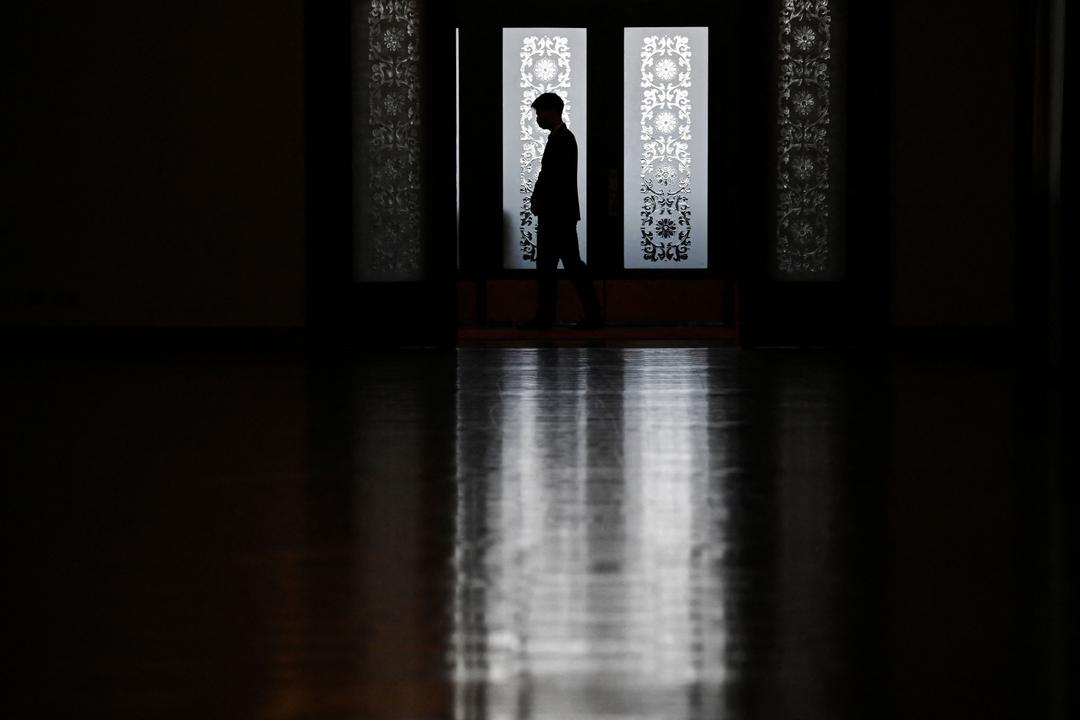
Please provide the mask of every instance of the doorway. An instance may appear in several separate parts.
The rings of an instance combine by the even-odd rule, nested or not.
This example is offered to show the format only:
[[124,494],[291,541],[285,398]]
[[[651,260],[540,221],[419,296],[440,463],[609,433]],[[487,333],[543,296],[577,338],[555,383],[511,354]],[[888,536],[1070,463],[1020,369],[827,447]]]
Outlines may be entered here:
[[[531,130],[519,116],[525,94],[556,88],[557,76],[545,85],[533,70],[549,75],[559,62],[572,79],[557,88],[567,101],[568,125],[579,139],[582,258],[587,262],[610,329],[663,329],[733,338],[737,322],[739,246],[754,206],[746,200],[756,189],[740,181],[746,145],[742,128],[762,128],[746,118],[756,112],[741,57],[736,2],[677,8],[661,2],[611,2],[601,0],[569,9],[458,3],[458,230],[457,316],[460,337],[495,336],[535,313],[536,293],[534,262],[528,256],[529,229],[519,234],[512,194],[527,189],[525,153],[521,178],[515,176],[515,152]],[[633,86],[641,87],[640,68],[633,65],[644,27],[655,29],[656,37],[693,37],[693,65],[665,62],[661,71],[672,74],[664,85],[674,89],[679,71],[699,81],[693,89],[693,165],[694,188],[706,188],[695,198],[692,252],[670,251],[636,263],[629,253],[640,250],[642,232],[631,225],[640,208],[627,206],[644,180],[627,156],[628,139],[635,140],[641,98],[632,97]],[[583,312],[569,279],[560,277],[556,323],[577,320]],[[649,231],[653,240],[680,240],[678,220],[649,218]],[[649,127],[668,131],[668,141],[678,141],[677,119],[652,114]],[[562,56],[551,49],[561,41]],[[547,41],[548,53],[535,51]],[[553,68],[540,65],[551,56]],[[515,87],[519,65],[522,81]]]
[[[503,189],[504,34],[507,28],[576,28],[584,32],[587,127],[582,134],[587,172],[579,190],[583,203],[585,254],[610,327],[721,328],[747,345],[844,336],[846,328],[879,326],[888,314],[889,282],[888,206],[889,110],[889,8],[842,2],[765,3],[736,0],[681,6],[654,0],[589,0],[565,6],[526,6],[485,0],[403,3],[392,0],[342,0],[309,4],[307,58],[308,275],[309,325],[316,335],[351,344],[454,346],[463,329],[503,331],[535,311],[534,271],[506,265]],[[707,252],[702,264],[655,263],[642,268],[627,262],[626,196],[641,179],[627,174],[625,131],[634,102],[627,94],[627,28],[706,28],[708,45],[705,122],[708,139],[704,168],[708,233],[694,241]],[[835,122],[830,135],[831,168],[847,182],[830,183],[821,195],[830,219],[843,225],[825,243],[844,256],[844,266],[831,274],[778,256],[820,247],[821,217],[799,217],[784,226],[778,219],[791,171],[806,172],[810,158],[783,153],[784,113],[818,108],[785,79],[785,61],[807,61],[792,48],[837,72],[827,96]],[[418,223],[409,212],[370,219],[387,206],[376,164],[399,166],[398,156],[365,154],[362,146],[387,138],[404,139],[419,152],[408,177],[418,179]],[[413,63],[421,78],[407,104],[376,86],[370,62],[396,63],[398,57]],[[577,319],[581,310],[567,282],[559,287],[559,321]],[[395,242],[386,253],[387,226],[399,230],[414,252],[403,253]],[[379,25],[382,21],[405,24],[403,37]],[[357,271],[359,254],[375,267],[368,275]],[[401,118],[409,118],[409,137],[396,132]],[[416,259],[408,273],[398,261]],[[399,77],[380,73],[378,83]],[[421,20],[410,30],[413,10]]]

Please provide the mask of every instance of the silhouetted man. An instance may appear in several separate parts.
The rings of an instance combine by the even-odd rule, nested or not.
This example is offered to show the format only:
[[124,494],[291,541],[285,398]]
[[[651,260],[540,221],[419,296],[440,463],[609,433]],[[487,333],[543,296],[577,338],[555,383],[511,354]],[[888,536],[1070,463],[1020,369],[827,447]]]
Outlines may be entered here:
[[577,144],[574,136],[562,121],[563,101],[556,93],[542,93],[532,103],[538,126],[550,132],[541,163],[541,169],[531,197],[531,211],[537,218],[537,310],[534,318],[521,326],[530,329],[545,329],[550,327],[556,311],[556,268],[561,258],[585,310],[587,318],[575,324],[576,327],[589,328],[602,326],[601,308],[586,265],[580,258],[576,228],[580,215],[577,187]]

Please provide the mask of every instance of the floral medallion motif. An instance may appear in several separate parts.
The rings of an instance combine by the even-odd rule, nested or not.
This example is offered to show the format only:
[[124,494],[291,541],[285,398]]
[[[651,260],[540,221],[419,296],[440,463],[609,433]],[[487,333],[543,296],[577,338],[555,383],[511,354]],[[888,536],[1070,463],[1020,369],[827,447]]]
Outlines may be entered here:
[[643,258],[652,262],[688,260],[691,241],[691,210],[689,204],[691,173],[691,159],[689,151],[690,125],[691,50],[688,37],[677,35],[653,35],[644,38],[640,54],[642,99],[640,106],[640,130],[643,143],[641,158],[640,189],[642,195],[641,224],[641,246]]
[[673,165],[660,165],[655,168],[654,176],[656,185],[665,186],[669,185],[673,181],[678,182],[678,171]]
[[662,80],[670,80],[674,78],[677,72],[677,67],[674,61],[669,58],[664,58],[657,62],[656,65],[655,72],[657,77]]
[[813,161],[808,157],[802,156],[792,161],[791,166],[792,170],[797,178],[801,180],[805,180],[813,175],[816,169]]
[[402,32],[401,28],[393,27],[386,30],[382,36],[384,48],[388,51],[394,52],[400,49],[403,41],[406,39],[405,33]]
[[663,112],[656,115],[655,128],[658,134],[670,134],[675,130],[676,124],[676,118],[671,112]]
[[792,98],[792,105],[796,112],[801,115],[808,115],[813,111],[816,104],[816,99],[813,93],[806,91],[802,91],[794,94]]
[[403,104],[401,98],[395,95],[387,95],[384,99],[383,103],[385,111],[389,115],[395,115],[403,109]]
[[536,78],[543,81],[549,81],[557,75],[558,67],[554,62],[548,58],[543,58],[535,63],[534,70]]
[[781,272],[822,272],[828,267],[831,241],[829,233],[829,138],[831,123],[830,113],[831,11],[829,0],[783,0],[780,18],[780,69],[778,82],[779,126],[777,180],[777,265]]
[[794,30],[793,35],[793,39],[796,46],[800,51],[808,51],[812,49],[817,39],[817,35],[812,26],[803,25]]
[[548,134],[536,125],[532,103],[538,95],[547,92],[557,93],[564,101],[563,119],[567,127],[571,126],[571,107],[569,98],[571,53],[567,36],[525,36],[520,49],[520,87],[522,91],[520,106],[520,138],[522,145],[520,165],[519,246],[523,260],[536,262],[535,219],[530,208],[530,199],[540,170],[540,166]]
[[673,220],[665,217],[659,220],[656,225],[656,234],[664,238],[668,238],[675,234],[677,229]]

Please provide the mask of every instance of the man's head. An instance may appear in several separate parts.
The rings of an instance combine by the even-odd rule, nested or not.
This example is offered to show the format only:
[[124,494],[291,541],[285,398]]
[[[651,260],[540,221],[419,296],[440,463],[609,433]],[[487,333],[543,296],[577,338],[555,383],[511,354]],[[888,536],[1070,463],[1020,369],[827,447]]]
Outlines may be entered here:
[[531,106],[536,112],[537,124],[543,129],[550,130],[555,128],[562,123],[562,114],[564,103],[560,96],[554,93],[548,92],[536,97]]

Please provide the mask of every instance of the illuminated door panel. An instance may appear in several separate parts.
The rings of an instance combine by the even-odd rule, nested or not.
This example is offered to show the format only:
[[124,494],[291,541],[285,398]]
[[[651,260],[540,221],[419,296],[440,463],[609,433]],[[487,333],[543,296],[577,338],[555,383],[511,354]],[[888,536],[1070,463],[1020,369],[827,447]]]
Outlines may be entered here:
[[578,189],[581,218],[578,228],[579,247],[582,258],[586,257],[586,55],[586,30],[571,28],[504,28],[503,33],[503,109],[502,166],[503,210],[503,267],[509,269],[530,269],[536,266],[536,219],[529,210],[529,200],[539,171],[548,133],[537,126],[531,104],[536,97],[545,92],[555,92],[565,101],[563,120],[574,134],[578,145]]
[[624,264],[625,268],[706,268],[708,264],[708,166],[708,28],[626,28],[624,32]]

